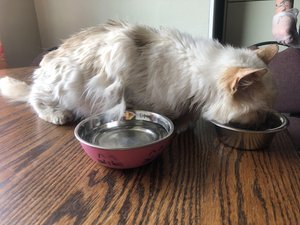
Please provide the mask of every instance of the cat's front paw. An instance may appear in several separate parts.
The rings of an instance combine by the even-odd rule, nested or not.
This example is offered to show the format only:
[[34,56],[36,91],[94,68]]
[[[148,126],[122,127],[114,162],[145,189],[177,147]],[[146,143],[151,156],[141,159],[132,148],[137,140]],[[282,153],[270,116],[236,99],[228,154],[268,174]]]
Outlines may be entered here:
[[178,134],[183,132],[189,129],[193,129],[195,127],[197,119],[196,115],[198,114],[191,112],[173,121],[175,126],[175,129]]
[[189,129],[193,129],[195,127],[195,123],[176,123],[175,126],[175,130],[177,134],[183,133],[184,132]]
[[40,118],[48,122],[58,125],[63,125],[67,123],[72,121],[74,117],[73,118],[73,114],[69,111],[54,111],[56,112],[51,112],[53,113],[39,115]]

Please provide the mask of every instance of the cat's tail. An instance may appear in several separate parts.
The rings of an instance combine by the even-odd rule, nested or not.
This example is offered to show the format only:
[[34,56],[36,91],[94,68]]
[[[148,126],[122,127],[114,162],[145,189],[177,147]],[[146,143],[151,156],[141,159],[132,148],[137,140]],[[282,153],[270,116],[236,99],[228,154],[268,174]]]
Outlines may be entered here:
[[24,102],[28,101],[28,99],[30,92],[30,85],[22,81],[9,77],[4,77],[0,79],[0,91],[1,95],[14,101],[19,101]]

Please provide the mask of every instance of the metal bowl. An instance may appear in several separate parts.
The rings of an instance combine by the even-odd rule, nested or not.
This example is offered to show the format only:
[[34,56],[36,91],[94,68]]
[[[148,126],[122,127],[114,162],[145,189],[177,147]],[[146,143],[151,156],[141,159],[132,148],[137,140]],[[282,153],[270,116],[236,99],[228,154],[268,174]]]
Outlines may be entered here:
[[121,120],[113,121],[107,121],[106,117],[102,115],[93,116],[82,121],[77,125],[74,132],[77,139],[80,141],[81,145],[88,156],[95,161],[107,167],[124,169],[138,167],[147,164],[153,160],[165,150],[171,139],[174,130],[174,126],[171,120],[164,116],[151,112],[139,110],[131,110],[125,112],[124,116]]
[[275,134],[287,128],[288,122],[287,118],[283,115],[275,112],[271,112],[267,115],[265,124],[261,126],[262,128],[256,130],[252,129],[247,129],[239,128],[238,126],[221,124],[215,121],[211,121],[215,126],[218,137],[221,142],[225,145],[236,149],[247,150],[256,150],[265,149],[269,147],[273,139]]

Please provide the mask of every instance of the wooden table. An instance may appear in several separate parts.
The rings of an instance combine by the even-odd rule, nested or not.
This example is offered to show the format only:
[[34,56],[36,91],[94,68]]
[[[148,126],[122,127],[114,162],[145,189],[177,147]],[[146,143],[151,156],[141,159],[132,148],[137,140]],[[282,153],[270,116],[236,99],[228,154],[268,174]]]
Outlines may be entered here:
[[[175,137],[167,151],[157,160],[141,168],[126,170],[117,170],[106,168],[92,161],[83,151],[73,134],[74,126],[56,126],[43,121],[37,117],[29,106],[23,103],[10,103],[0,98],[0,225],[21,224],[131,224],[183,224],[192,225],[244,224],[263,225],[300,224],[300,160],[287,132],[277,134],[270,148],[264,151],[241,151],[225,147],[218,142],[214,128],[209,122],[200,121],[196,128]],[[0,70],[0,77],[6,74],[24,79],[34,68],[22,68],[9,70]]]

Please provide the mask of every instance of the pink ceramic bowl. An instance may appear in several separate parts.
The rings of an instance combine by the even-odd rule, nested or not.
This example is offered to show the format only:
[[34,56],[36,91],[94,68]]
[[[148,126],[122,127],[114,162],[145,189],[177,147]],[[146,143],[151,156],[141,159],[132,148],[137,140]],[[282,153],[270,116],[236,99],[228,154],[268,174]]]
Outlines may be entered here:
[[95,161],[107,167],[123,169],[139,167],[152,161],[164,151],[169,144],[174,131],[174,126],[171,120],[161,115],[151,112],[139,110],[130,110],[132,111],[127,111],[122,119],[117,121],[107,121],[104,116],[99,115],[88,118],[80,122],[76,127],[74,132],[77,139],[80,141],[81,145],[88,156]]

